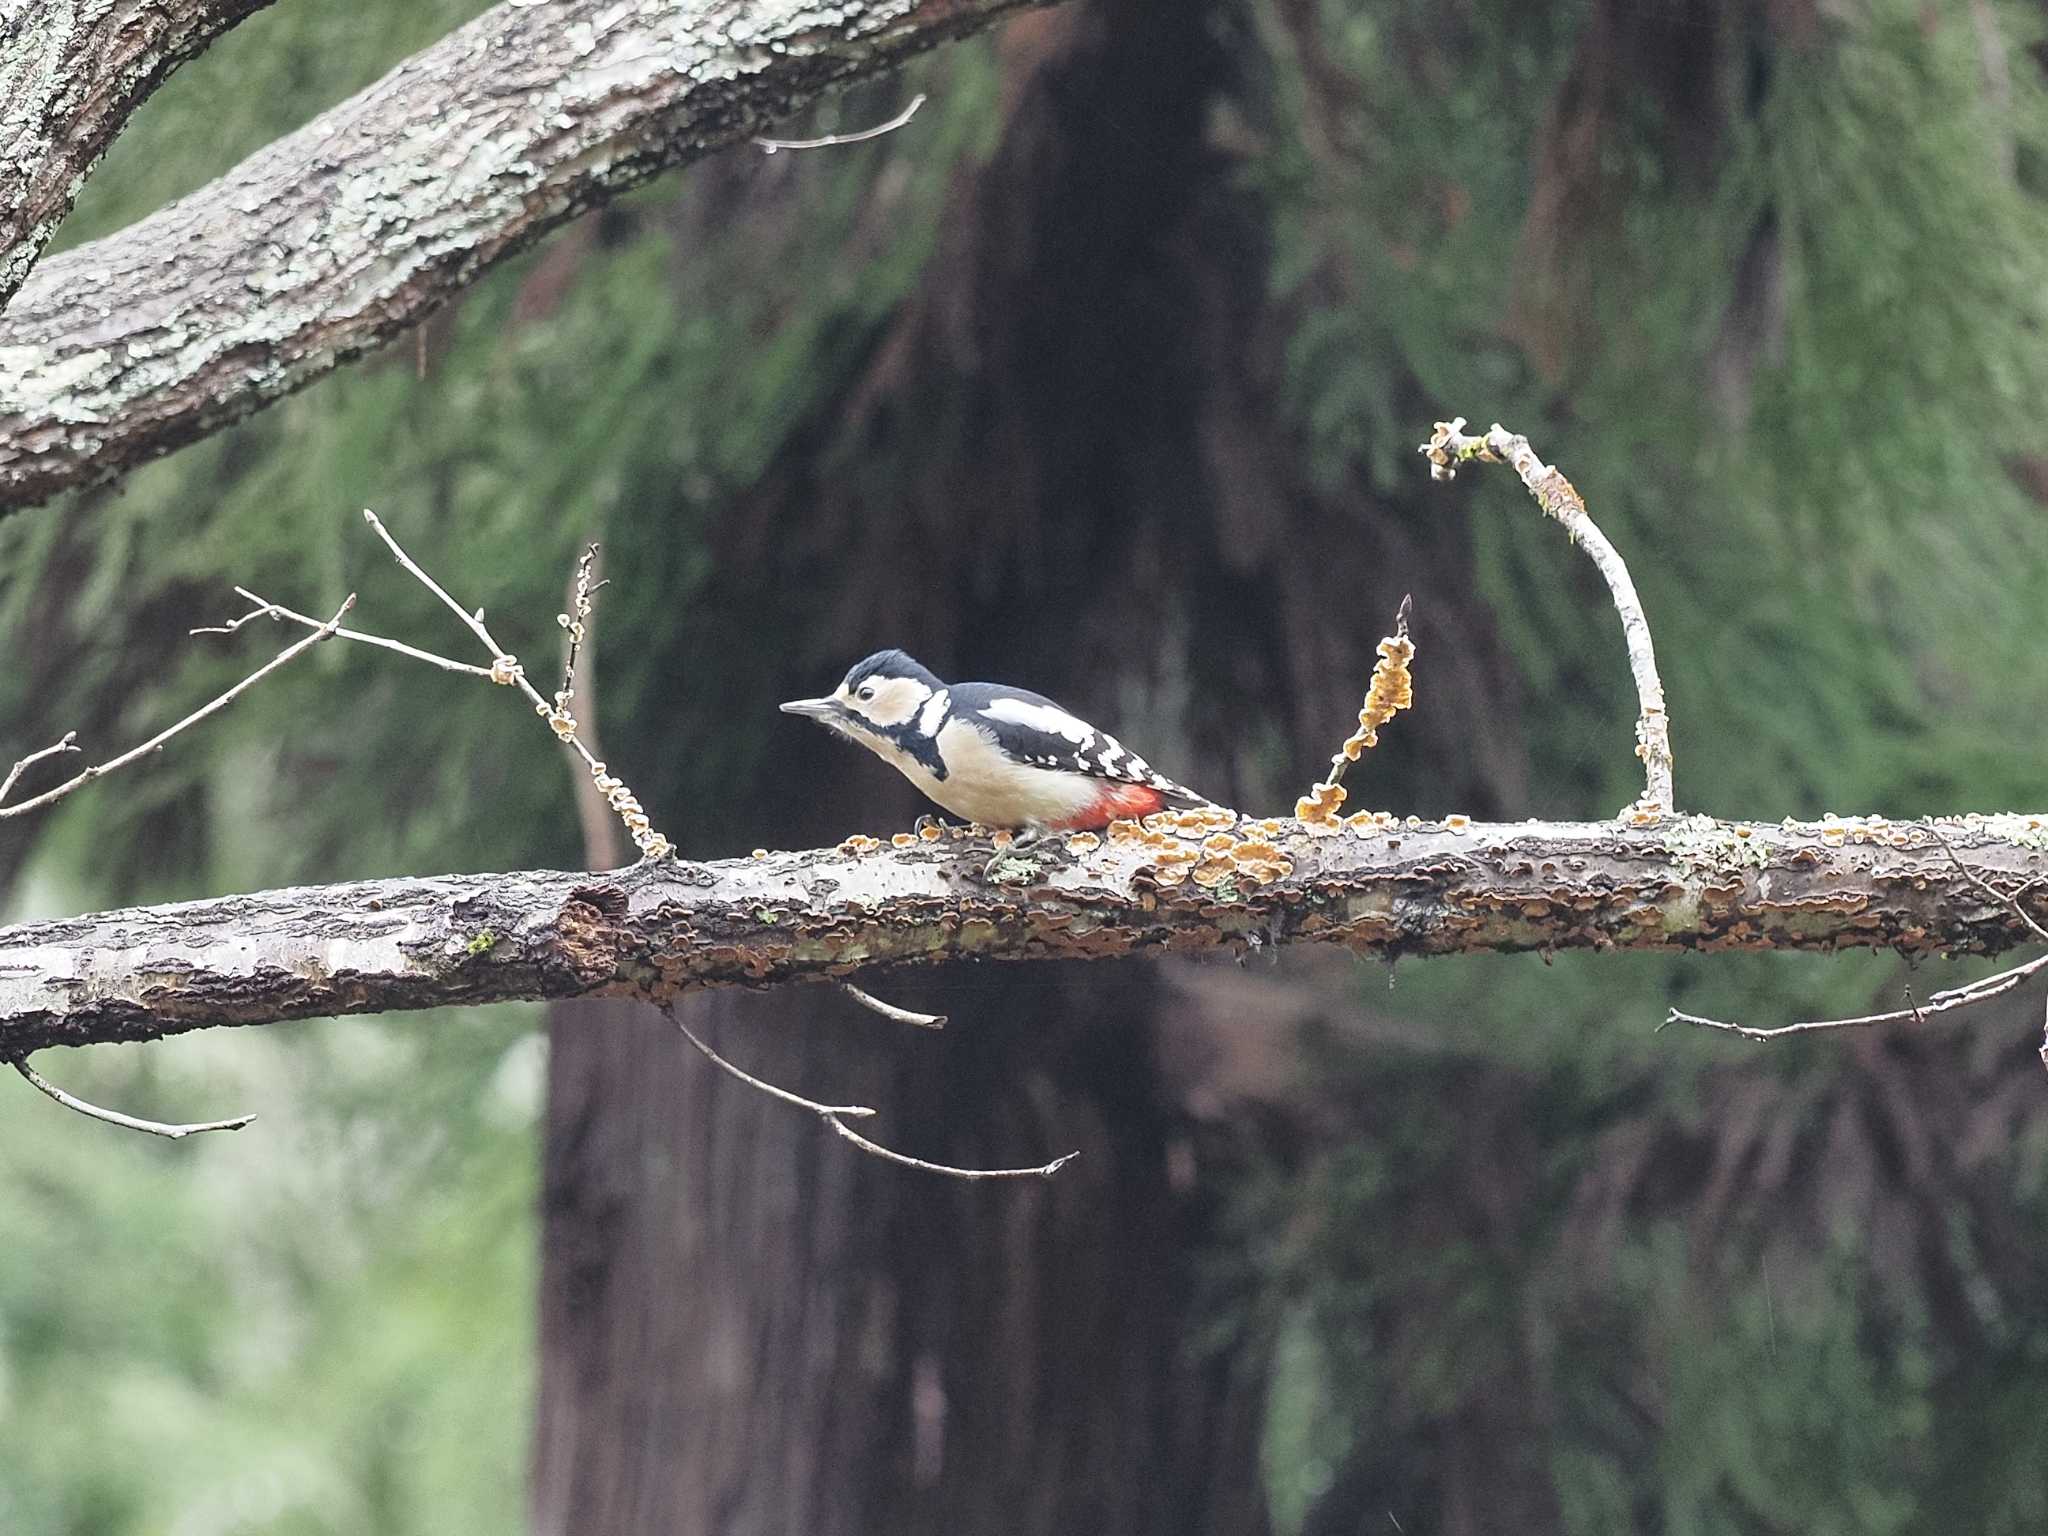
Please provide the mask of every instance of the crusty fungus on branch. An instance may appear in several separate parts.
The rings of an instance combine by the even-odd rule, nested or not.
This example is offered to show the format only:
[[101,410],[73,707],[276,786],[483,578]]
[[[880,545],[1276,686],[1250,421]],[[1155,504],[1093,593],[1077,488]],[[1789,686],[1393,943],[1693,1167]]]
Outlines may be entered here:
[[[1966,984],[1936,991],[1921,1005],[1907,988],[1906,1007],[1863,1015],[1798,1021],[1774,1026],[1754,1026],[1670,1009],[1659,1030],[1677,1023],[1733,1033],[1759,1042],[1793,1034],[1872,1027],[1907,1022],[1924,1025],[1930,1017],[2002,996],[2048,966],[2048,953],[2022,964],[2012,966]],[[1965,864],[1949,837],[1933,821],[1922,824],[1926,835],[1939,846],[1963,883],[2008,911],[2036,938],[2048,943],[2048,928],[2025,908],[2022,898],[2040,887],[2048,877],[2035,875],[2003,888]],[[2048,1068],[2048,1018],[2044,1018],[2043,1042],[2038,1055]],[[1840,827],[1838,823],[1822,833],[1832,845],[1840,846],[1845,837],[1827,835]],[[2029,818],[2040,832],[2039,818]]]
[[1407,627],[1413,598],[1405,595],[1398,609],[1394,633],[1378,642],[1376,661],[1365,699],[1359,712],[1357,730],[1344,741],[1332,757],[1329,776],[1296,802],[1295,816],[1314,835],[1334,835],[1342,825],[1338,813],[1347,793],[1341,782],[1348,769],[1366,751],[1377,745],[1379,729],[1391,721],[1396,713],[1413,705],[1413,691],[1410,665],[1416,652]]

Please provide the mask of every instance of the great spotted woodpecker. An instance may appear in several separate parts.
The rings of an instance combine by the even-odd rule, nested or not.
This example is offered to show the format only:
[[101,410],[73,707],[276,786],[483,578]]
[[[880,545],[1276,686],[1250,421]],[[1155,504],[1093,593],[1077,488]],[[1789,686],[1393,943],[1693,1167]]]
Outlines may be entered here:
[[1166,778],[1111,737],[1034,692],[987,683],[948,684],[899,649],[874,653],[854,666],[831,696],[785,702],[781,711],[806,716],[866,747],[894,766],[941,808],[984,826],[1021,831],[1029,839],[1045,832],[1101,829],[1114,820],[1139,818],[1162,809],[1207,805],[1207,799]]

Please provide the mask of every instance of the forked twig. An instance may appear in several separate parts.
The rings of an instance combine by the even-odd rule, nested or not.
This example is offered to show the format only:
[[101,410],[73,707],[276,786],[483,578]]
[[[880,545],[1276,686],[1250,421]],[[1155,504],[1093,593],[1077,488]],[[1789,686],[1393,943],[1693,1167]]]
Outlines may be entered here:
[[12,1064],[20,1075],[33,1086],[59,1104],[80,1114],[120,1127],[176,1140],[199,1133],[240,1130],[257,1118],[252,1114],[208,1122],[181,1124],[163,1123],[131,1116],[95,1105],[71,1094],[51,1083],[34,1070],[25,1059],[15,1059]]
[[25,771],[34,764],[50,757],[79,750],[75,745],[77,731],[70,731],[54,744],[31,753],[16,762],[0,784],[0,804],[3,804]]
[[[36,796],[12,805],[0,805],[0,819],[18,816],[60,800],[80,788],[156,750],[176,735],[225,708],[228,704],[265,677],[289,663],[307,649],[340,632],[340,619],[350,611],[356,600],[352,593],[327,623],[315,625],[312,632],[291,645],[229,689],[144,742],[107,761],[87,767],[72,778]],[[74,732],[16,764],[0,787],[0,796],[11,789],[27,766],[39,759],[73,749]]]
[[518,688],[559,739],[576,753],[646,859],[665,857],[674,851],[668,839],[653,828],[637,797],[599,761],[580,738],[574,717],[545,699],[526,676],[516,657],[497,643],[484,621],[482,608],[469,612],[412,559],[372,510],[363,510],[364,519],[402,566],[457,616],[495,659],[487,674],[493,682]]
[[876,1112],[868,1106],[830,1106],[797,1095],[745,1072],[719,1054],[686,1024],[672,1006],[668,1015],[689,1043],[717,1067],[749,1086],[779,1100],[817,1115],[843,1138],[869,1154],[900,1165],[965,1180],[1049,1177],[1079,1154],[1074,1151],[1040,1167],[996,1169],[972,1169],[923,1160],[901,1153],[861,1136],[844,1123],[846,1118],[869,1118]]
[[[339,638],[391,651],[450,672],[490,678],[491,668],[462,662],[388,638],[340,626],[333,632]],[[190,634],[232,634],[253,620],[264,618],[289,620],[310,628],[321,628],[319,621],[261,597],[248,589],[236,585],[234,591],[255,606],[252,611],[221,625],[192,628]]]
[[1473,461],[1511,464],[1542,511],[1562,525],[1573,542],[1583,547],[1604,577],[1622,622],[1628,655],[1639,697],[1636,753],[1646,766],[1644,796],[1621,814],[1638,823],[1650,823],[1672,812],[1674,767],[1666,705],[1647,618],[1623,558],[1589,516],[1583,499],[1562,472],[1541,462],[1525,436],[1510,433],[1496,422],[1481,438],[1464,433],[1465,418],[1437,423],[1431,439],[1419,449],[1431,462],[1433,479],[1451,480],[1460,466]]

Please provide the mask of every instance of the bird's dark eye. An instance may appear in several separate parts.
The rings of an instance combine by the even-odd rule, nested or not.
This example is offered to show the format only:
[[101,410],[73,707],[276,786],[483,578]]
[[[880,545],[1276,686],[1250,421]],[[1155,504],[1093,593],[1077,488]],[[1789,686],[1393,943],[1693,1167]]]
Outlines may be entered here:
[[875,692],[873,685],[864,685],[857,692],[856,697],[862,701],[870,701],[874,698]]

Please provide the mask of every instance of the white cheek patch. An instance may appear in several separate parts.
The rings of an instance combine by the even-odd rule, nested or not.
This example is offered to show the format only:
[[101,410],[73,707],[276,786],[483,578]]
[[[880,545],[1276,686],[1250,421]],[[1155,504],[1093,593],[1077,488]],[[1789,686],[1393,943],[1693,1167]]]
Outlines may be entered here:
[[1015,724],[1060,737],[1079,745],[1086,743],[1097,734],[1091,726],[1055,706],[1036,704],[1008,698],[996,700],[985,706],[981,712],[988,718]]
[[867,704],[863,712],[875,724],[887,727],[901,725],[912,719],[927,702],[932,693],[925,684],[909,678],[891,678],[878,688],[876,698]]
[[919,712],[918,729],[923,736],[932,737],[937,734],[945,718],[950,702],[949,690],[942,689],[930,697]]

